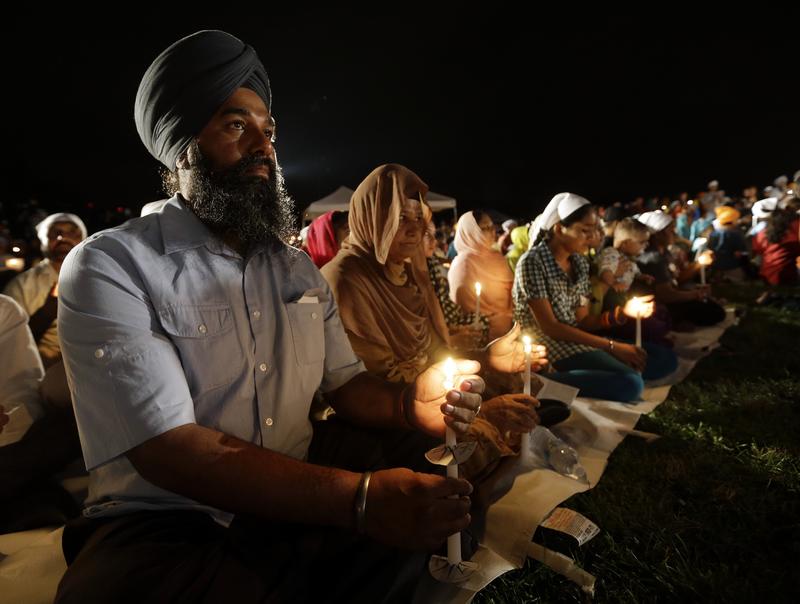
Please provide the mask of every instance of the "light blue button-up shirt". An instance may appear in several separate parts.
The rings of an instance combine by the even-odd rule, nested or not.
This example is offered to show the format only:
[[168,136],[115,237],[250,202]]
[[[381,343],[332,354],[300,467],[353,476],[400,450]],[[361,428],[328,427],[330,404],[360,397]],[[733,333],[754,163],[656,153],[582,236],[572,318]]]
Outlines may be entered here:
[[282,245],[257,249],[245,259],[215,237],[176,195],[156,212],[92,236],[69,253],[60,273],[58,326],[85,462],[91,476],[86,516],[112,515],[143,509],[186,508],[205,509],[221,522],[228,522],[232,516],[152,485],[138,474],[124,452],[175,427],[194,422],[298,459],[305,458],[312,433],[309,411],[315,391],[332,392],[366,369],[352,351],[326,280],[304,253]]

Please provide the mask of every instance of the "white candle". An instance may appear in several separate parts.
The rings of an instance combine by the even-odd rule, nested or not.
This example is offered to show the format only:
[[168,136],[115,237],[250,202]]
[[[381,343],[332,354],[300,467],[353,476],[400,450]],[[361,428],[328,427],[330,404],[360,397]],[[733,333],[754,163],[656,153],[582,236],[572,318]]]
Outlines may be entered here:
[[523,338],[523,344],[525,356],[524,390],[524,394],[530,395],[531,391],[531,364],[532,342],[530,336],[525,335]]
[[[529,395],[531,394],[531,364],[532,342],[530,336],[525,335],[523,338],[523,344],[525,356],[525,365],[523,390],[524,394]],[[521,456],[527,458],[530,454],[530,432],[526,432],[521,435],[520,446],[520,452]]]
[[[461,543],[460,532],[449,536],[447,540],[447,556],[449,564],[453,565],[457,565],[462,562],[461,551]],[[444,367],[445,375],[444,386],[447,392],[455,388],[455,379],[456,365],[452,358],[448,358],[445,363]],[[455,433],[451,427],[447,425],[446,430],[446,445],[453,450],[457,444]],[[458,464],[446,465],[447,476],[450,478],[458,478]],[[459,498],[455,495],[450,498]]]
[[642,317],[636,317],[636,344],[640,349],[642,346]]
[[698,255],[697,260],[700,266],[701,285],[706,285],[705,267],[713,262],[713,255],[711,251],[707,250]]
[[480,300],[482,288],[480,281],[475,283],[476,303],[476,315],[480,315]]
[[638,348],[642,346],[641,323],[641,317],[640,315],[636,317],[636,335],[635,344]]
[[642,344],[641,331],[641,320],[644,309],[641,299],[637,297],[633,297],[631,300],[631,309],[635,315],[636,321],[636,328],[635,345],[640,348]]

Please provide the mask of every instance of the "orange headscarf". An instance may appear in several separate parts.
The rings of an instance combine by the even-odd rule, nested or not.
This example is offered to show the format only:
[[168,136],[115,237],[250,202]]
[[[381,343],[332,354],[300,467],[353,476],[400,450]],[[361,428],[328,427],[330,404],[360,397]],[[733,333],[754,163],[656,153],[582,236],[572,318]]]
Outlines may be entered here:
[[481,230],[472,212],[467,212],[459,218],[454,244],[458,253],[451,265],[448,276],[451,299],[468,312],[474,312],[476,308],[475,282],[480,282],[482,286],[481,297],[481,314],[489,316],[490,326],[490,340],[503,335],[511,328],[513,321],[513,304],[511,294],[514,277],[504,256],[498,251],[494,249]]

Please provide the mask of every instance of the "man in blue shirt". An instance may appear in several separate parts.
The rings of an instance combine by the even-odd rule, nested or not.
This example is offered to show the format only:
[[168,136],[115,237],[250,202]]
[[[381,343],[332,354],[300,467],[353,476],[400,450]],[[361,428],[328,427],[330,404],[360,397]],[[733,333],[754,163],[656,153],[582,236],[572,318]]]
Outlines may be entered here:
[[[170,170],[165,180],[173,196],[153,213],[93,236],[72,252],[61,270],[59,329],[86,464],[92,476],[84,519],[65,528],[64,548],[69,568],[59,587],[57,601],[244,601],[382,598],[402,584],[408,587],[408,556],[397,548],[429,550],[468,525],[471,487],[465,480],[443,478],[424,466],[422,454],[433,439],[442,441],[446,424],[463,433],[478,412],[483,388],[475,361],[458,361],[459,389],[445,392],[441,365],[434,365],[406,389],[369,376],[348,343],[330,289],[308,257],[281,242],[292,210],[275,156],[275,124],[267,75],[253,49],[222,31],[203,31],[176,42],[159,56],[145,74],[137,95],[135,123],[146,148]],[[308,413],[317,390],[336,411],[336,418],[313,428]]]

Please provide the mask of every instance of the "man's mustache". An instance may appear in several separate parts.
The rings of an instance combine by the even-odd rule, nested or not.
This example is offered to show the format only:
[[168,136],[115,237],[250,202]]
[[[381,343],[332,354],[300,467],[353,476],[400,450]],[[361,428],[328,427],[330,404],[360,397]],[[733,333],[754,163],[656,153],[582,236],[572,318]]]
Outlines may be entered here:
[[242,159],[238,163],[224,171],[217,174],[224,178],[235,178],[241,176],[245,176],[247,171],[254,167],[267,166],[271,175],[275,173],[275,163],[273,159],[266,156],[257,155],[247,157]]

